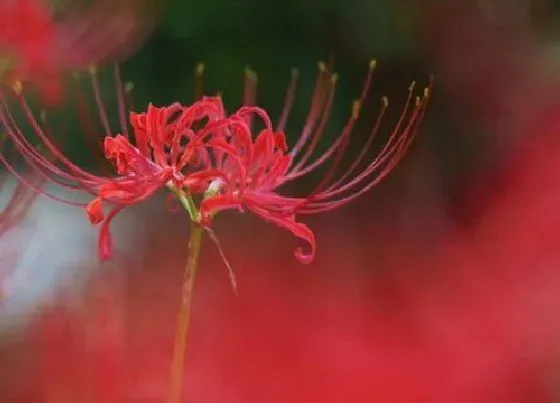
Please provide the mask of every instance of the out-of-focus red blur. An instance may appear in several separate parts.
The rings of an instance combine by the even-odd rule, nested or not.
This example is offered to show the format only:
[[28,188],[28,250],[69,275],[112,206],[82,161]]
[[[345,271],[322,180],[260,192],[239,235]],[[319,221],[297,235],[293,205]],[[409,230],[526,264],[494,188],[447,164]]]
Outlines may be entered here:
[[[196,286],[185,374],[184,401],[202,403],[318,402],[443,403],[541,403],[558,401],[560,323],[557,313],[560,308],[560,184],[555,175],[560,169],[560,105],[551,99],[523,56],[531,46],[496,38],[477,49],[477,66],[461,65],[451,36],[433,45],[445,89],[479,122],[496,122],[507,103],[512,119],[493,128],[511,147],[500,156],[499,172],[483,172],[494,177],[490,188],[483,175],[479,180],[488,191],[467,196],[466,209],[477,208],[467,225],[455,226],[444,211],[431,156],[418,146],[389,181],[351,207],[310,220],[317,236],[317,258],[311,266],[302,266],[293,258],[294,238],[248,215],[223,214],[216,218],[217,233],[237,275],[240,296],[235,296],[219,255],[211,241],[204,242]],[[4,300],[0,313],[0,402],[162,402],[167,395],[174,331],[188,243],[187,215],[166,213],[162,199],[127,211],[115,223],[115,260],[100,265],[96,259],[96,232],[87,222],[83,212],[40,200],[19,228],[12,228],[2,242],[0,261]],[[471,34],[455,33],[465,40],[487,37],[473,28],[477,17],[467,13],[463,22]],[[519,82],[517,89],[508,92],[510,82]],[[507,136],[515,125],[516,142]],[[526,88],[531,98],[521,96]],[[478,80],[490,76],[486,84]]]
[[[560,191],[553,174],[559,167],[553,155],[560,145],[556,131],[558,109],[553,109],[535,129],[534,140],[515,157],[500,190],[470,229],[460,231],[442,227],[423,234],[422,215],[438,213],[433,202],[423,204],[421,188],[399,206],[364,199],[353,209],[337,212],[311,223],[317,230],[319,250],[315,264],[304,268],[291,257],[293,241],[288,235],[247,216],[223,216],[217,230],[237,272],[240,296],[231,293],[228,277],[211,242],[205,244],[196,291],[185,379],[185,401],[210,402],[336,402],[359,401],[404,402],[544,402],[553,401],[560,324],[555,318],[560,305],[560,281],[558,248]],[[43,301],[43,309],[32,317],[25,331],[14,329],[4,337],[20,340],[6,346],[2,363],[18,363],[2,370],[2,401],[25,402],[69,401],[130,402],[162,401],[166,396],[172,341],[188,235],[186,218],[163,214],[163,206],[154,204],[123,218],[116,238],[120,240],[121,256],[131,256],[100,268],[92,254],[76,269],[89,273],[90,278],[81,289],[70,281],[59,282],[58,303]],[[70,242],[44,253],[33,263],[36,276],[41,277],[39,264],[53,264],[73,248]],[[68,223],[81,218],[67,215]],[[94,235],[81,241],[94,243]]]

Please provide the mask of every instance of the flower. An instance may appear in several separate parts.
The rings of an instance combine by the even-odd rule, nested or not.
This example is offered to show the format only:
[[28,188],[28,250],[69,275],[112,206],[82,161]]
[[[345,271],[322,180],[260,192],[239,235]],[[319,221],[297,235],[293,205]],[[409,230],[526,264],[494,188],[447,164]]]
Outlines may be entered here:
[[[335,179],[335,174],[345,154],[350,137],[368,95],[375,65],[372,60],[360,98],[354,102],[351,115],[340,135],[327,150],[314,160],[310,160],[327,125],[334,96],[337,75],[330,73],[324,63],[319,64],[320,71],[307,119],[300,136],[292,147],[288,148],[284,131],[295,93],[297,72],[294,73],[280,120],[275,129],[265,109],[253,106],[244,106],[229,117],[227,127],[222,136],[216,136],[205,143],[215,153],[214,164],[208,169],[220,172],[207,189],[200,206],[201,224],[209,226],[212,217],[219,211],[228,209],[249,210],[265,220],[289,231],[309,244],[310,250],[306,253],[300,248],[296,248],[295,255],[302,263],[312,262],[315,252],[315,239],[311,228],[295,219],[297,215],[321,213],[346,205],[379,183],[399,162],[411,143],[425,112],[429,93],[427,87],[423,98],[417,97],[413,103],[413,84],[410,88],[407,103],[394,129],[380,152],[367,161],[366,156],[375,138],[388,105],[387,97],[383,97],[380,112],[372,129],[360,152],[342,175]],[[304,197],[283,196],[279,191],[280,187],[310,173],[325,164],[328,160],[332,160],[331,167],[314,190]],[[253,135],[251,122],[255,118],[261,119],[264,128]],[[246,85],[246,99],[254,99],[255,86]],[[246,77],[256,85],[255,74],[249,71]]]
[[[164,107],[149,106],[145,113],[131,113],[130,118],[135,145],[130,141],[128,129],[124,123],[120,135],[112,135],[104,105],[101,98],[95,69],[91,69],[93,91],[98,105],[101,119],[105,128],[104,152],[107,158],[114,163],[118,175],[100,175],[84,170],[70,160],[55,144],[48,132],[45,119],[41,125],[24,99],[22,83],[16,83],[13,93],[34,133],[42,141],[42,146],[53,156],[57,163],[43,156],[39,149],[31,144],[17,124],[10,111],[5,93],[0,93],[0,122],[5,126],[8,136],[26,161],[40,177],[47,178],[68,189],[85,190],[96,197],[88,203],[64,199],[36,186],[21,176],[4,157],[0,157],[5,166],[24,183],[47,197],[67,204],[85,208],[89,220],[94,224],[101,224],[99,240],[99,252],[102,259],[111,257],[112,247],[109,225],[116,215],[125,207],[145,200],[165,185],[184,199],[183,189],[191,186],[196,189],[198,181],[204,181],[206,176],[220,177],[220,173],[206,170],[199,172],[192,170],[204,159],[204,155],[198,155],[195,146],[199,143],[188,140],[196,133],[190,127],[205,119],[211,122],[221,119],[224,113],[221,103],[218,98],[206,98],[187,107],[177,103]],[[119,80],[117,84],[121,122],[126,122],[123,88]],[[106,216],[103,212],[103,202],[113,203],[114,207]],[[115,75],[120,77],[117,65]]]
[[43,0],[0,0],[0,81],[11,83],[30,80],[39,87],[45,101],[54,102],[59,100],[62,94],[60,74],[67,70],[76,70],[111,58],[115,59],[124,57],[146,36],[151,27],[151,20],[146,18],[146,13],[139,7],[140,2],[136,0],[126,0],[116,5],[106,0],[97,0],[88,7],[79,6],[60,12],[61,16],[56,16]]
[[[427,87],[423,97],[413,97],[414,84],[410,87],[407,102],[393,131],[379,153],[367,161],[366,156],[375,138],[388,105],[387,97],[383,97],[380,112],[366,142],[347,170],[336,179],[335,174],[345,154],[352,133],[370,89],[375,62],[371,62],[360,97],[354,102],[351,115],[340,135],[323,154],[309,162],[328,123],[338,75],[330,72],[324,63],[319,64],[320,70],[306,123],[297,142],[289,149],[284,132],[296,90],[298,72],[294,72],[280,120],[275,129],[265,109],[255,106],[256,74],[246,71],[244,106],[230,115],[226,114],[220,97],[203,97],[188,107],[177,102],[163,108],[150,105],[144,113],[130,113],[129,120],[133,136],[128,136],[124,90],[116,67],[121,133],[113,137],[101,98],[95,69],[91,69],[93,89],[105,134],[103,155],[116,167],[116,175],[104,176],[85,171],[73,163],[53,144],[44,128],[38,123],[23,97],[21,84],[15,86],[15,95],[36,136],[40,138],[46,148],[59,162],[63,169],[45,159],[27,140],[11,116],[3,95],[0,121],[7,127],[9,136],[28,163],[44,175],[67,187],[85,189],[96,197],[89,203],[64,202],[85,207],[90,222],[101,225],[99,241],[100,256],[104,259],[111,255],[110,221],[125,207],[145,200],[158,190],[166,186],[189,213],[191,219],[205,228],[224,256],[216,237],[210,228],[212,218],[220,211],[228,209],[249,210],[267,221],[286,229],[309,244],[310,252],[297,248],[294,255],[305,264],[312,261],[315,253],[315,239],[312,230],[305,224],[297,220],[297,215],[325,212],[347,204],[378,184],[398,163],[411,143],[426,109],[429,91]],[[314,171],[332,159],[331,167],[314,190],[304,197],[283,196],[279,191],[280,187]],[[104,201],[116,205],[106,216],[103,212]],[[252,129],[259,120],[263,127],[254,137]],[[201,68],[197,67],[197,76],[200,80]]]

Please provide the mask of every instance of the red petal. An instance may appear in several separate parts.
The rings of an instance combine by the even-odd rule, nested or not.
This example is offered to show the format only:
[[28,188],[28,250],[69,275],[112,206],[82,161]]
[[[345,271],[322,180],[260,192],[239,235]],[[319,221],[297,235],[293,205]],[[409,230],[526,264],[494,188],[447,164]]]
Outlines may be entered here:
[[104,220],[104,215],[102,209],[102,200],[98,197],[88,204],[86,208],[86,212],[89,220],[92,224],[98,224]]
[[223,195],[217,195],[213,197],[206,199],[202,201],[200,207],[200,211],[202,219],[202,224],[204,225],[208,224],[211,216],[223,210],[230,209],[238,209],[239,211],[243,211],[243,207],[239,198],[230,194]]
[[121,135],[118,135],[114,137],[106,137],[104,143],[104,152],[107,159],[114,161],[119,175],[135,173],[141,176],[155,175],[159,168],[128,141],[128,139]]
[[308,243],[310,247],[310,252],[304,253],[301,247],[296,247],[294,254],[299,261],[305,264],[309,264],[314,259],[316,246],[314,234],[307,225],[295,221],[295,216],[288,216],[282,215],[268,211],[260,206],[248,204],[247,207],[266,221],[270,222],[291,232],[292,234]]
[[125,206],[119,205],[114,208],[107,216],[103,222],[102,226],[100,230],[98,242],[99,256],[102,261],[109,259],[112,255],[112,238],[109,226],[111,222],[115,217]]

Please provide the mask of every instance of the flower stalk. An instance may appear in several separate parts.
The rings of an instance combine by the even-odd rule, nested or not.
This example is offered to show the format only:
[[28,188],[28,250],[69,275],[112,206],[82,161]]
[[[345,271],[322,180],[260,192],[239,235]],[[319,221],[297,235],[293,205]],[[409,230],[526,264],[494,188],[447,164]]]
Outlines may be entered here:
[[171,370],[171,377],[168,403],[180,403],[182,386],[184,363],[187,345],[187,340],[190,323],[190,315],[193,298],[193,293],[197,266],[202,240],[203,228],[196,222],[191,220],[191,230],[189,242],[187,263],[185,270],[181,294],[181,303],[177,321]]

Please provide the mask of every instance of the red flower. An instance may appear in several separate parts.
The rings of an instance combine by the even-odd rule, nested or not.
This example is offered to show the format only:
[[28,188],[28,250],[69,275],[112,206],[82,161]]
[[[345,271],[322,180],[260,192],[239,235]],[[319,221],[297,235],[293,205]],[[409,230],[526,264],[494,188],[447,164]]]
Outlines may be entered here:
[[[70,161],[51,139],[46,128],[38,122],[23,96],[21,84],[15,87],[15,97],[34,133],[41,141],[44,148],[55,157],[58,163],[43,156],[39,150],[28,141],[13,118],[8,108],[5,95],[0,93],[0,119],[15,147],[40,177],[47,178],[64,187],[75,190],[85,190],[96,197],[91,203],[83,203],[64,199],[39,188],[20,175],[5,158],[0,157],[5,166],[24,183],[50,198],[68,204],[85,208],[90,221],[94,224],[102,223],[99,240],[99,250],[102,260],[111,256],[111,238],[108,226],[112,220],[124,207],[143,201],[166,185],[181,198],[185,197],[183,189],[190,187],[196,188],[199,181],[206,182],[205,176],[220,177],[220,173],[209,170],[198,172],[192,170],[207,157],[197,151],[198,142],[190,140],[195,136],[196,129],[191,128],[202,120],[213,122],[223,118],[222,102],[217,98],[205,98],[189,107],[184,107],[177,103],[161,108],[150,105],[146,113],[129,115],[134,134],[135,146],[129,141],[127,126],[121,127],[122,134],[113,137],[99,92],[95,71],[92,71],[94,93],[105,128],[105,156],[115,164],[117,176],[103,176],[86,171]],[[115,206],[106,217],[102,210],[102,201],[112,202]],[[119,111],[122,122],[126,122],[124,102],[120,102]],[[118,89],[122,96],[122,87],[119,83]]]
[[[297,143],[289,149],[283,132],[291,108],[295,90],[297,75],[293,76],[282,116],[275,130],[266,112],[262,108],[245,106],[228,118],[228,127],[223,136],[215,136],[207,141],[206,146],[211,148],[215,154],[213,168],[222,174],[212,181],[201,204],[201,223],[208,227],[211,217],[221,210],[246,208],[266,220],[288,230],[309,244],[310,252],[304,252],[299,247],[294,253],[301,262],[308,263],[313,259],[315,251],[315,236],[308,226],[296,220],[296,214],[312,214],[331,210],[349,203],[376,185],[394,168],[410,145],[426,109],[428,94],[427,88],[423,98],[416,97],[416,103],[411,106],[413,98],[413,86],[411,86],[407,103],[396,126],[379,153],[367,160],[366,155],[373,142],[388,103],[387,98],[383,98],[380,112],[372,130],[361,151],[342,175],[335,179],[335,173],[344,155],[352,132],[368,94],[375,62],[371,62],[369,71],[360,98],[354,103],[351,116],[340,135],[324,153],[311,162],[310,159],[327,125],[332,104],[337,76],[329,72],[324,64],[320,64],[320,72],[305,125]],[[331,167],[316,188],[305,197],[293,197],[281,195],[278,190],[282,185],[295,180],[313,171],[327,162],[332,159]],[[264,128],[254,137],[251,128],[251,121],[254,116],[262,121]],[[253,99],[254,86],[247,86],[246,99]]]
[[67,70],[78,69],[111,58],[122,58],[145,37],[151,26],[137,0],[126,0],[116,5],[106,0],[97,0],[90,6],[85,8],[81,6],[62,13],[62,17],[55,21],[51,10],[43,0],[0,0],[0,81],[13,82],[31,79],[39,88],[45,100],[54,102],[61,97],[60,73]]
[[[52,142],[33,116],[22,95],[21,87],[16,87],[16,96],[35,133],[65,169],[46,161],[28,142],[11,117],[4,100],[0,117],[16,147],[31,165],[47,176],[68,187],[68,180],[76,184],[72,187],[84,188],[97,197],[87,205],[87,213],[92,224],[102,223],[98,248],[103,259],[111,254],[109,224],[117,213],[126,206],[143,201],[164,186],[168,187],[188,212],[192,220],[203,225],[217,244],[217,239],[209,229],[211,218],[221,210],[246,208],[266,220],[288,230],[310,244],[310,253],[298,248],[295,253],[300,262],[308,263],[313,259],[315,250],[314,234],[308,226],[296,220],[296,215],[317,213],[343,206],[372,188],[390,172],[403,156],[413,138],[425,111],[428,91],[412,105],[413,89],[411,85],[407,103],[395,128],[380,152],[368,161],[365,156],[373,142],[388,103],[385,97],[373,128],[361,151],[342,175],[335,179],[335,173],[342,160],[355,124],[368,95],[375,63],[372,61],[360,98],[354,103],[351,117],[336,140],[321,156],[309,162],[329,119],[337,77],[322,64],[306,123],[296,144],[289,150],[283,132],[294,98],[297,74],[293,78],[280,121],[275,130],[265,110],[251,105],[255,98],[255,73],[247,72],[245,106],[226,117],[220,97],[204,97],[189,107],[176,103],[166,107],[149,106],[145,113],[129,115],[134,135],[134,143],[129,142],[122,86],[119,86],[121,133],[113,138],[99,93],[96,76],[93,70],[93,88],[105,130],[104,155],[115,165],[117,177],[94,175],[73,164]],[[305,197],[282,196],[278,191],[279,187],[313,171],[332,159],[331,167],[316,188]],[[264,127],[254,138],[252,131],[253,118],[260,119]],[[117,205],[106,217],[102,214],[102,200]],[[195,195],[201,195],[199,207],[195,202]]]

